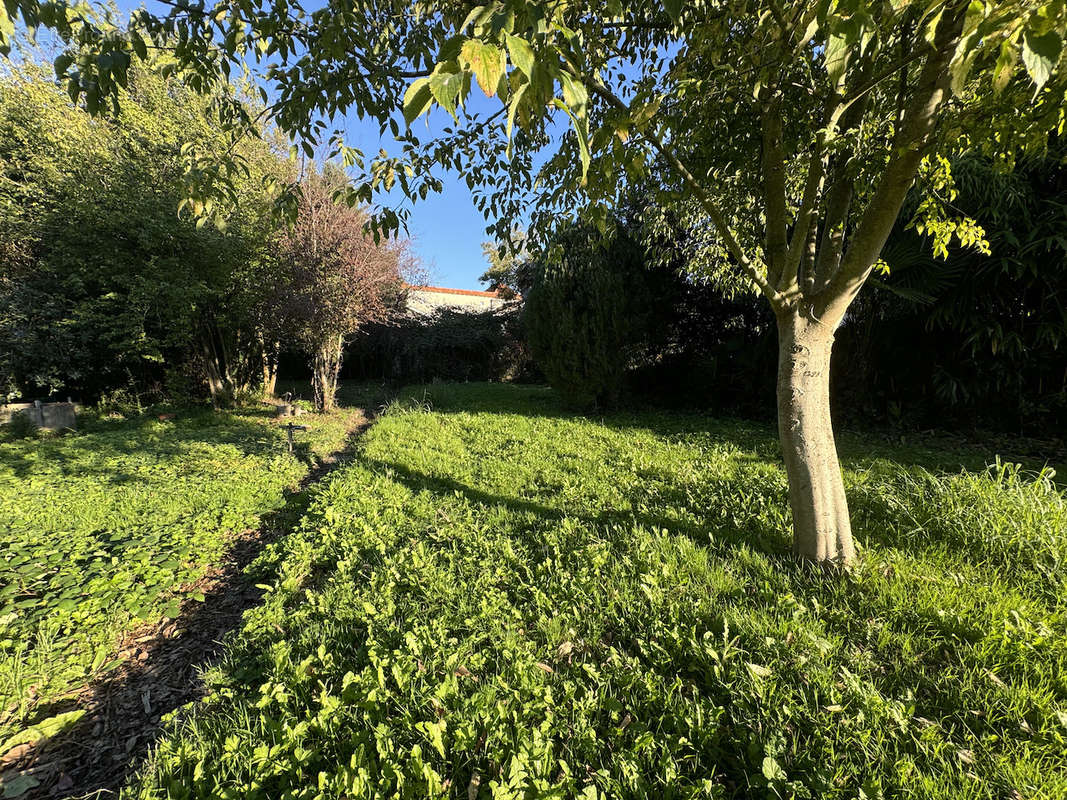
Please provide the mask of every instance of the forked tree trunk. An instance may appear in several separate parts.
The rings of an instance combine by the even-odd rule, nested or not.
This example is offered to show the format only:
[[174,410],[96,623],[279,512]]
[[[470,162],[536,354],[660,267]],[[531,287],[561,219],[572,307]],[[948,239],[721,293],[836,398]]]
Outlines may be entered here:
[[794,552],[800,558],[846,566],[855,556],[848,508],[831,423],[829,397],[829,366],[834,335],[832,327],[790,309],[778,313],[779,355],[777,393],[779,435],[787,472],[794,531]]
[[334,407],[344,340],[343,335],[330,335],[317,350],[313,363],[313,388],[316,406],[319,411],[326,412],[331,411]]

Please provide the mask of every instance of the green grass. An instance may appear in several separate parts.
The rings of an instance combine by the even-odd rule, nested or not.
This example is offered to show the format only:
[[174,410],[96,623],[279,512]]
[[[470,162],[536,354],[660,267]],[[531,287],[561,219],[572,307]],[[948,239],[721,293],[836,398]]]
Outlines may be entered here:
[[833,576],[789,560],[785,484],[772,431],[759,425],[682,415],[626,414],[597,419],[566,415],[546,390],[503,386],[435,386],[417,402],[394,405],[366,436],[359,456],[320,487],[298,532],[266,553],[257,567],[274,586],[228,646],[225,660],[208,673],[212,696],[177,713],[131,796],[264,798],[371,797],[542,798],[564,797],[1059,798],[1067,797],[1067,623],[1063,560],[1067,550],[1067,507],[1048,475],[1024,474],[1012,467],[961,473],[951,452],[899,451],[846,436],[843,448],[862,561],[850,576]]
[[328,418],[302,417],[313,429],[302,435],[298,452],[289,455],[280,426],[265,411],[247,410],[231,413],[189,410],[166,422],[149,416],[128,420],[89,419],[77,434],[0,441],[0,739],[48,715],[52,702],[109,666],[118,635],[138,622],[176,615],[180,601],[196,591],[190,587],[221,556],[233,534],[256,526],[262,514],[282,505],[285,491],[299,482],[316,458],[340,447],[345,437],[345,414]]

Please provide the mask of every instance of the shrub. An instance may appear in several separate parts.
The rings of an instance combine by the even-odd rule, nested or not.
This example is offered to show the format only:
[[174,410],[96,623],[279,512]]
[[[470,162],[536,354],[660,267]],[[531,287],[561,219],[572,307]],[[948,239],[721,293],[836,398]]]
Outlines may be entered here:
[[526,303],[525,323],[531,352],[548,379],[571,405],[609,407],[618,401],[625,373],[646,337],[649,306],[647,271],[639,248],[627,234],[620,230],[607,240],[585,227],[574,227],[560,233],[550,255],[536,268],[533,285]]
[[514,307],[475,313],[444,308],[429,316],[409,315],[391,323],[371,327],[351,345],[345,377],[384,378],[404,383],[424,383],[436,380],[455,381],[503,381],[523,378],[530,370],[530,358],[522,337],[520,316]]

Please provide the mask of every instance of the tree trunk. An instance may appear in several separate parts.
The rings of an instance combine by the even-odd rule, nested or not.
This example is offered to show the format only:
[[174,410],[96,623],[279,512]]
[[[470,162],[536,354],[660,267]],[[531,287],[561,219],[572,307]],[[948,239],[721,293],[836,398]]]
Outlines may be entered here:
[[262,334],[257,334],[257,341],[260,350],[262,363],[262,394],[268,398],[273,397],[275,392],[277,379],[280,344],[276,342],[268,342]]
[[805,316],[795,309],[786,309],[778,314],[779,356],[777,389],[779,434],[788,480],[794,530],[794,552],[799,558],[843,566],[851,562],[855,554],[846,497],[832,429],[829,400],[829,366],[834,335],[832,326]]
[[328,412],[334,408],[336,391],[343,348],[344,339],[343,335],[331,335],[323,341],[317,350],[313,363],[313,388],[315,401],[317,409],[322,412]]
[[213,404],[217,408],[229,401],[229,395],[227,388],[225,376],[220,368],[219,361],[209,333],[205,330],[200,337],[200,342],[203,359],[203,364],[208,384],[210,394]]

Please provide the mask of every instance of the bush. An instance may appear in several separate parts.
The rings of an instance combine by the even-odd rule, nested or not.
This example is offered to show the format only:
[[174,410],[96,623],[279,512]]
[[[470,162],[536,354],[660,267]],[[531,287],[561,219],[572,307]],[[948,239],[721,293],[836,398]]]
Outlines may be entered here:
[[436,380],[455,381],[509,381],[523,378],[530,372],[530,359],[522,337],[520,317],[514,306],[502,309],[473,313],[444,308],[429,316],[409,315],[392,323],[370,326],[351,344],[345,358],[344,376],[348,378],[392,380],[403,383],[424,383]]
[[606,240],[589,228],[573,227],[560,234],[552,250],[556,253],[538,266],[526,305],[525,320],[530,350],[549,381],[572,406],[609,407],[617,404],[626,372],[647,339],[650,303],[648,275],[640,249],[622,229]]

